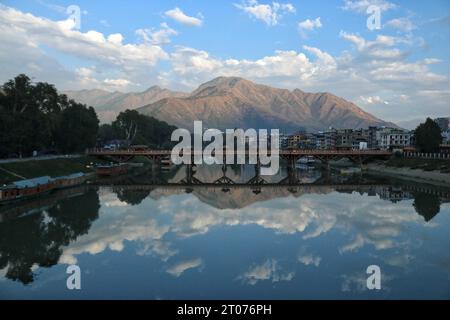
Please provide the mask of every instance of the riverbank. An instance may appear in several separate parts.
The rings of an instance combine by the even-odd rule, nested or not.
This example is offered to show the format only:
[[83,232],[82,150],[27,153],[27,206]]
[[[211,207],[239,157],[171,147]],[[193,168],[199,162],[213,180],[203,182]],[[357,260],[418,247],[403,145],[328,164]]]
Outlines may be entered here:
[[34,160],[5,163],[0,163],[0,185],[7,184],[17,180],[34,178],[42,176],[52,176],[52,177],[68,175],[77,172],[89,173],[95,171],[89,166],[93,163],[99,162],[98,159],[84,156],[72,157],[42,160]]
[[405,167],[399,167],[389,166],[385,164],[375,163],[370,163],[366,168],[369,174],[373,173],[375,174],[412,181],[423,183],[426,183],[443,186],[450,186],[450,173],[446,173],[439,170],[426,171],[422,169],[413,168]]

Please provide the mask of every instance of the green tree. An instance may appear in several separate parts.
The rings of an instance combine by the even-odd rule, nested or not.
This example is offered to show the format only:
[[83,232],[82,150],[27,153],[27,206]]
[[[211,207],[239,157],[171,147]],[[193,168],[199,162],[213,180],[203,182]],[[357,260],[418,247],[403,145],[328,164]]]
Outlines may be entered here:
[[0,88],[0,157],[30,155],[34,151],[42,151],[48,149],[58,149],[65,152],[74,152],[81,151],[84,147],[94,146],[98,127],[98,120],[94,110],[70,100],[64,95],[60,95],[52,84],[39,82],[33,84],[28,76],[21,74],[3,84]]
[[120,113],[112,124],[113,129],[117,134],[117,138],[123,139],[127,140],[129,144],[144,144],[154,148],[164,148],[171,145],[170,137],[173,131],[177,128],[170,125],[165,122],[139,113],[135,110],[127,110]]
[[442,141],[442,135],[440,127],[438,126],[436,122],[429,118],[427,118],[426,121],[418,126],[415,131],[416,147],[422,152],[430,153],[439,151],[439,147]]
[[57,141],[58,149],[64,152],[79,152],[83,151],[87,148],[95,145],[99,126],[99,122],[95,110],[91,107],[86,107],[85,105],[77,103],[72,100],[69,101],[69,106],[62,111],[59,123]]

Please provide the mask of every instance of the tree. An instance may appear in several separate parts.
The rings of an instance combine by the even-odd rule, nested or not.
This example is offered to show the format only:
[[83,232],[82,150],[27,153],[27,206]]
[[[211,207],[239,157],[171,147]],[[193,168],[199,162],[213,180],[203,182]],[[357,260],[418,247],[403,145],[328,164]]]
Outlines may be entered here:
[[87,148],[95,145],[99,126],[99,122],[95,110],[91,107],[86,107],[85,105],[77,103],[72,100],[69,101],[69,106],[62,111],[58,130],[57,143],[58,149],[64,152],[78,152],[83,151]]
[[31,155],[33,151],[57,150],[65,152],[74,152],[81,151],[84,147],[94,146],[98,127],[98,120],[94,110],[70,100],[64,95],[60,95],[52,84],[39,82],[34,84],[25,74],[21,74],[6,82],[0,89],[0,157]]
[[118,138],[127,140],[129,144],[144,144],[154,148],[163,148],[171,145],[170,137],[173,131],[177,128],[170,125],[163,121],[158,120],[152,117],[146,116],[139,113],[135,110],[127,110],[120,113],[112,124],[113,129],[117,134]]
[[430,153],[439,151],[439,147],[442,141],[442,135],[441,130],[437,123],[428,117],[425,122],[421,124],[416,128],[415,133],[416,145],[421,152]]
[[111,124],[102,124],[99,128],[98,135],[97,139],[101,145],[104,145],[108,141],[113,140],[116,138],[116,134],[114,129]]

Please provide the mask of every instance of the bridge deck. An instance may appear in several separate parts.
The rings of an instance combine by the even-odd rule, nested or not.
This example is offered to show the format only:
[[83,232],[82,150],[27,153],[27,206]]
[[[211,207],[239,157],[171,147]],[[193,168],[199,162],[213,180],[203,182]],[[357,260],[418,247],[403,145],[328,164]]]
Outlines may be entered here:
[[[310,150],[297,149],[293,150],[279,150],[279,155],[282,156],[391,156],[393,152],[386,150]],[[166,156],[171,155],[172,150],[154,150],[150,149],[146,150],[133,150],[131,149],[123,150],[90,149],[86,151],[87,155],[99,156],[97,155],[112,156]],[[256,155],[260,153],[250,150],[242,151],[224,150],[222,151],[218,150],[215,154],[246,155]],[[192,151],[187,153],[194,155],[201,155],[204,153]],[[270,148],[268,151],[270,155]]]

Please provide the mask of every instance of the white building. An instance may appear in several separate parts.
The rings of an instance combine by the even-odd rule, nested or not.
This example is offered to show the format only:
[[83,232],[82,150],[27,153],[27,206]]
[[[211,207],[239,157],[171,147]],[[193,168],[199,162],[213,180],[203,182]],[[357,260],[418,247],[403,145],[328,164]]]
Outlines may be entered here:
[[389,128],[384,128],[376,132],[377,141],[378,145],[381,149],[388,149],[408,147],[411,146],[411,142],[412,134],[408,132],[399,129]]

